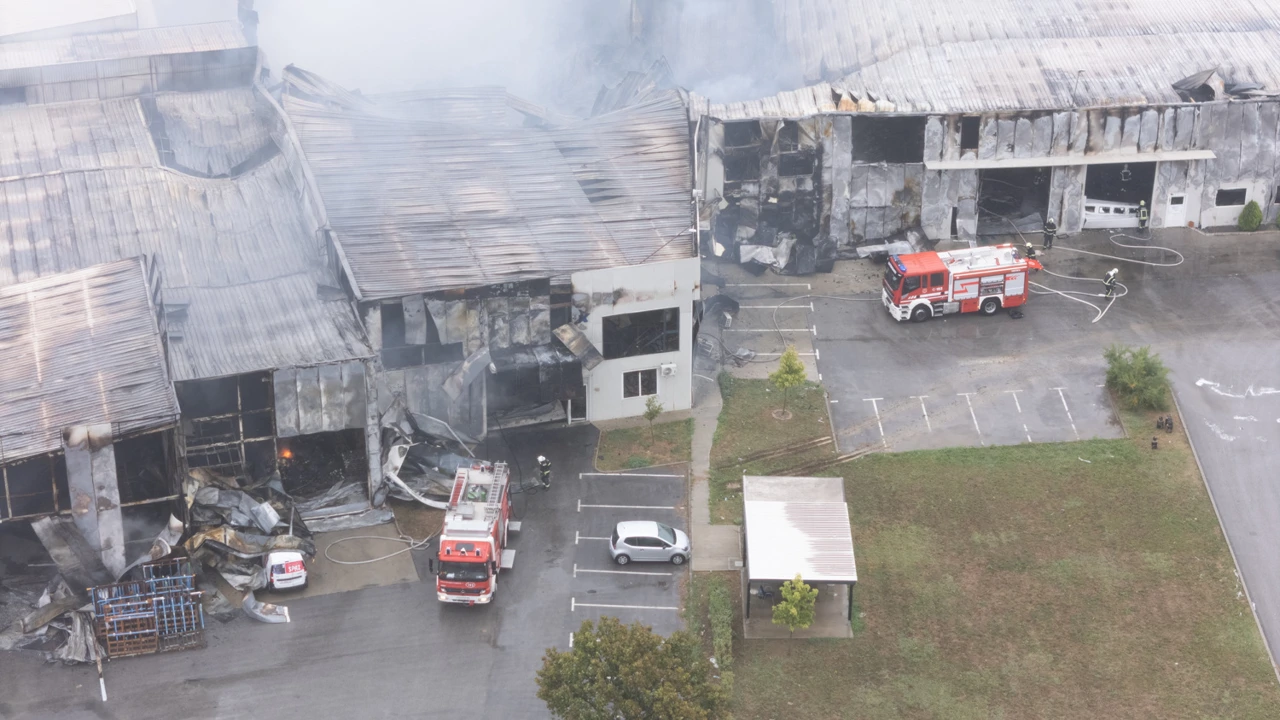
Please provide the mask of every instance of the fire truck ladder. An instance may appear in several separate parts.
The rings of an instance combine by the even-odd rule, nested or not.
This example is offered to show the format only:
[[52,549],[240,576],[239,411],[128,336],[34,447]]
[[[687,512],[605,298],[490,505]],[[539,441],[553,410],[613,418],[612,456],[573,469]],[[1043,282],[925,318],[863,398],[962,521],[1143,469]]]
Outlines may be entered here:
[[[493,481],[490,487],[486,505],[486,519],[495,522],[501,521],[501,511],[509,476],[508,468],[506,462],[495,462],[493,468]],[[511,569],[514,565],[515,550],[504,547],[501,552],[500,565],[501,569]],[[505,546],[506,531],[512,530],[519,531],[520,525],[518,521],[509,521],[504,529],[503,536]]]

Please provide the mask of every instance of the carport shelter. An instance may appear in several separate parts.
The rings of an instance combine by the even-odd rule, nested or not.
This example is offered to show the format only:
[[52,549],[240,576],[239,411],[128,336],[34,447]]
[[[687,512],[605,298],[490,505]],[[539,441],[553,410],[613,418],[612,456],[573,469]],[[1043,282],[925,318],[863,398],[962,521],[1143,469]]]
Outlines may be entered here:
[[744,509],[744,558],[747,574],[748,594],[745,606],[746,617],[750,618],[752,597],[765,582],[778,585],[799,575],[808,584],[820,583],[847,585],[849,601],[844,613],[845,621],[850,620],[852,607],[852,588],[857,579],[851,527],[842,478],[743,476]]

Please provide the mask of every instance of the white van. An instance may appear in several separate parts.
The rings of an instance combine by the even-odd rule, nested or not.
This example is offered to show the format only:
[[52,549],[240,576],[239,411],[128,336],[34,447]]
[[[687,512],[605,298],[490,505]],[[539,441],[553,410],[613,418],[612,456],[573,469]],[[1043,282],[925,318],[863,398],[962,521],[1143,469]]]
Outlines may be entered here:
[[305,588],[308,580],[304,556],[300,552],[283,550],[269,553],[265,559],[268,575],[268,587],[273,590],[278,590],[298,588]]

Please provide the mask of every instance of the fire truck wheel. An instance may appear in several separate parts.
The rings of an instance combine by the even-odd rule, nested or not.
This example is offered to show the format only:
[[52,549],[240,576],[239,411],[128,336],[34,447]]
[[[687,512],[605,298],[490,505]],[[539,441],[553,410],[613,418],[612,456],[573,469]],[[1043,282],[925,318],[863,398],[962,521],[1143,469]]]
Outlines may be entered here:
[[627,565],[630,561],[630,557],[625,554],[619,554],[614,558],[616,563],[620,565]]
[[932,317],[932,311],[927,305],[920,305],[912,310],[910,317],[913,322],[924,322]]
[[980,310],[983,315],[991,316],[996,314],[1000,308],[1000,303],[998,299],[994,298],[987,298],[981,305]]

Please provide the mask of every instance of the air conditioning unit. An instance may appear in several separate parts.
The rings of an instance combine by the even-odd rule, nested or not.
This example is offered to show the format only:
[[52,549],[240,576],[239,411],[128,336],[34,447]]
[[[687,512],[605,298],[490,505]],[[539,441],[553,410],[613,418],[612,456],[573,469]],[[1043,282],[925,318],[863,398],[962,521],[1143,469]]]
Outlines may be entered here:
[[662,377],[672,377],[676,375],[677,369],[677,365],[673,363],[659,365]]

